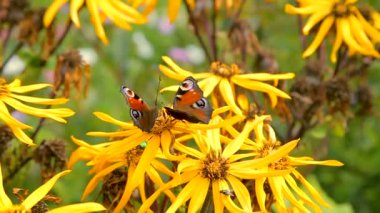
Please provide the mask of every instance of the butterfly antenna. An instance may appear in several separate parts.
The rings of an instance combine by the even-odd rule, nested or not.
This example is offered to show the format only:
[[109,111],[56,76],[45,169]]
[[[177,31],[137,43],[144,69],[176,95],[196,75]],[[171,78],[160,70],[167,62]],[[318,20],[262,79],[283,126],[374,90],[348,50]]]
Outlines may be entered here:
[[159,79],[157,89],[156,97],[155,102],[155,106],[157,106],[159,92],[160,90],[161,76],[159,72],[158,74],[159,76],[158,77]]

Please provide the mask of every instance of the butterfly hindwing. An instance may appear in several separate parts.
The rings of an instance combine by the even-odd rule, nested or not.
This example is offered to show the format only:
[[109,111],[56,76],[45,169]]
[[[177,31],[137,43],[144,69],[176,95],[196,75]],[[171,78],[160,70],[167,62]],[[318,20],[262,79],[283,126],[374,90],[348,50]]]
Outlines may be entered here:
[[153,127],[158,113],[156,108],[150,109],[149,107],[138,95],[128,88],[124,86],[122,86],[121,91],[130,107],[130,115],[133,121],[135,126],[139,127],[142,131],[150,132]]
[[196,80],[191,77],[187,77],[181,84],[175,96],[173,104],[173,109],[166,108],[169,114],[178,119],[183,119],[188,121],[196,123],[197,122],[208,123],[210,119],[213,110],[207,99],[203,97],[203,91],[199,87]]

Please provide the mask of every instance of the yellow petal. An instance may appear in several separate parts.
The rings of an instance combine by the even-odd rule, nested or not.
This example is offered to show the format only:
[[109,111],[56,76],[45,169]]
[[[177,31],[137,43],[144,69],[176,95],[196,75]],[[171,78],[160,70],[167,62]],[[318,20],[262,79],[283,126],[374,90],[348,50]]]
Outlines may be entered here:
[[98,4],[97,6],[98,1],[90,0],[86,0],[86,4],[90,12],[92,19],[94,22],[95,31],[97,36],[101,39],[104,44],[108,44],[108,40],[105,33],[104,29],[102,25],[102,22],[100,18],[98,8]]
[[244,166],[250,165],[250,168],[260,168],[265,166],[272,162],[274,162],[278,160],[286,155],[296,147],[299,140],[293,140],[283,145],[279,148],[270,154],[266,156],[263,158],[233,163],[236,167],[240,167],[244,168]]
[[0,164],[0,206],[1,208],[5,208],[6,209],[8,207],[12,206],[12,202],[11,201],[6,194],[3,186],[3,181],[2,176],[3,178],[1,166]]
[[161,145],[163,153],[168,160],[173,161],[179,161],[181,160],[186,156],[182,155],[175,155],[171,153],[171,149],[175,139],[171,132],[169,131],[165,131],[161,133]]
[[72,212],[79,213],[94,212],[103,211],[107,210],[104,206],[98,203],[90,202],[86,202],[88,203],[83,203],[73,204],[57,208],[54,209],[47,212],[48,213],[63,213]]
[[119,126],[123,128],[128,128],[133,126],[133,124],[124,122],[116,119],[105,113],[99,112],[94,112],[93,114],[98,118],[103,121]]
[[99,182],[100,181],[107,175],[109,174],[116,169],[126,165],[125,162],[118,162],[97,173],[96,174],[88,183],[83,193],[81,200],[83,200],[95,189]]
[[249,73],[251,74],[246,74],[236,75],[232,77],[234,83],[235,82],[239,82],[239,80],[250,80],[263,81],[282,80],[289,79],[293,79],[295,76],[295,74],[293,73],[273,74],[267,73]]
[[54,1],[47,9],[44,15],[43,20],[44,26],[46,27],[50,26],[51,23],[56,15],[58,11],[68,0],[54,0]]
[[204,203],[206,199],[206,195],[207,195],[210,183],[211,182],[207,179],[203,178],[202,180],[201,178],[197,185],[197,192],[192,195],[188,208],[188,212],[198,212],[204,204]]
[[168,3],[168,14],[169,20],[172,24],[173,23],[177,16],[180,8],[181,2],[181,0],[169,0]]
[[306,208],[305,208],[302,201],[296,199],[293,194],[288,187],[285,182],[283,182],[282,187],[282,191],[285,197],[289,200],[292,205],[292,206],[296,208],[302,212],[311,212]]
[[144,23],[147,21],[145,16],[144,16],[137,10],[133,7],[130,6],[122,1],[118,0],[110,0],[110,1],[116,9],[117,8],[122,13],[128,16],[132,17],[137,20],[139,20],[139,23]]
[[250,167],[239,167],[232,165],[234,164],[229,164],[231,165],[231,169],[230,167],[229,172],[230,174],[243,179],[253,179],[269,177],[274,176],[282,176],[290,173],[293,170],[276,170],[270,171],[264,170],[260,170],[246,169]]
[[289,99],[290,99],[290,96],[286,93],[279,89],[269,84],[257,81],[245,80],[241,80],[234,82],[234,83],[242,87],[255,91],[259,91],[263,92],[284,98]]
[[291,175],[288,175],[284,176],[286,182],[294,192],[296,192],[304,202],[313,208],[314,212],[316,212],[321,213],[322,211],[320,207],[310,199],[308,195],[300,188],[298,186],[296,182]]
[[217,181],[212,181],[212,191],[213,199],[214,209],[214,213],[222,213],[224,208],[224,204],[223,203],[221,194],[220,190],[225,189],[224,187],[222,188],[219,186],[224,184],[221,183],[222,181],[215,180]]
[[113,211],[118,212],[122,210],[129,200],[131,195],[134,190],[141,182],[142,181],[144,181],[144,177],[146,169],[150,166],[151,162],[154,158],[159,148],[160,142],[160,137],[154,137],[148,141],[148,145],[145,149],[133,174],[131,178],[132,179],[128,179],[126,187],[122,196],[118,204]]
[[178,173],[186,172],[190,171],[199,170],[203,167],[200,166],[202,166],[199,160],[197,160],[188,158],[183,160],[182,160],[179,164],[177,168]]
[[214,90],[218,83],[220,82],[221,78],[221,77],[213,75],[209,77],[202,80],[198,83],[199,87],[203,90],[203,93],[204,97],[208,97]]
[[4,121],[8,126],[12,126],[16,128],[27,129],[31,129],[32,127],[21,122],[16,119],[10,115],[10,114],[5,104],[1,101],[0,102],[0,119]]
[[99,5],[106,16],[117,26],[125,30],[131,30],[132,28],[130,24],[127,22],[135,22],[135,21],[127,16],[125,16],[118,11],[107,1],[99,1]]
[[244,184],[239,180],[235,177],[231,175],[227,175],[227,179],[231,186],[240,204],[244,210],[248,212],[252,212],[250,195],[248,190]]
[[348,20],[350,24],[351,30],[354,36],[359,43],[363,46],[369,50],[371,50],[375,51],[372,43],[368,37],[367,36],[359,21],[356,17],[351,15],[351,16],[348,17]]
[[380,41],[380,33],[377,29],[372,26],[374,25],[369,24],[356,7],[354,11],[354,12],[357,17],[359,20],[365,31],[372,39],[375,43]]
[[158,189],[144,202],[143,202],[138,211],[138,213],[145,213],[154,202],[155,201],[156,201],[159,195],[164,191],[170,188],[172,188],[178,185],[180,177],[178,177],[173,179],[164,185],[162,186]]
[[71,19],[77,28],[80,28],[80,23],[78,15],[79,9],[83,6],[84,2],[84,0],[72,0],[70,3],[70,15]]
[[[194,74],[189,71],[185,70],[180,67],[170,58],[166,56],[163,56],[162,58],[165,63],[170,66],[171,72],[175,72],[177,75],[177,77],[172,79],[176,79],[181,81],[185,79],[186,77],[193,76],[193,75]],[[161,70],[161,65],[160,68]],[[180,78],[181,77],[183,78]]]
[[71,170],[66,170],[57,174],[48,181],[41,186],[33,192],[30,194],[28,196],[22,203],[23,206],[28,210],[30,209],[42,199],[45,197],[45,196],[51,189],[59,178],[71,172]]
[[179,207],[192,197],[194,194],[194,193],[198,194],[198,190],[199,190],[197,186],[201,183],[204,183],[205,179],[199,175],[197,176],[189,182],[186,185],[181,191],[178,195],[176,200],[172,204],[166,211],[168,213],[175,213]]
[[294,170],[293,173],[296,178],[301,182],[304,187],[308,190],[315,200],[316,200],[322,205],[326,207],[329,207],[329,205],[322,197],[318,192],[297,170]]
[[266,212],[265,202],[266,198],[266,194],[264,188],[264,183],[266,179],[265,177],[263,178],[259,178],[255,179],[255,192],[258,204],[259,204],[260,210]]
[[227,159],[240,149],[241,146],[246,138],[248,138],[248,136],[254,127],[265,120],[266,119],[267,119],[271,116],[261,116],[253,120],[248,120],[245,125],[242,131],[232,142],[227,145],[223,151],[222,156]]
[[307,49],[304,51],[303,56],[304,58],[309,56],[313,54],[315,51],[320,45],[330,29],[335,20],[334,16],[328,16],[322,23],[320,27],[319,28],[318,32],[314,39]]
[[313,13],[309,18],[304,26],[302,30],[304,35],[308,35],[310,30],[318,23],[330,13],[331,12],[327,10],[325,11],[321,11],[317,13]]
[[[147,171],[147,174],[154,184],[158,186],[159,187],[161,187],[165,185],[161,178],[160,174],[152,167],[149,167]],[[169,190],[164,190],[163,192],[168,196],[171,202],[175,202],[173,201],[177,198],[176,197],[173,192],[172,192]],[[145,199],[143,202],[144,202],[147,200]]]
[[335,39],[331,53],[330,58],[333,63],[336,63],[337,59],[337,53],[339,49],[340,48],[343,41],[342,33],[339,29],[338,25],[336,25],[336,35]]
[[365,53],[366,51],[361,45],[357,43],[357,42],[354,38],[351,32],[351,29],[350,24],[347,20],[343,18],[339,18],[338,20],[337,18],[337,26],[339,26],[339,29],[337,30],[341,30],[344,42],[347,44],[349,48],[353,48],[354,50],[359,52],[361,53]]
[[14,134],[17,138],[18,139],[22,142],[32,146],[36,145],[34,144],[32,139],[27,135],[19,128],[18,127],[10,126],[11,129]]
[[305,7],[302,7],[298,8],[293,6],[289,4],[286,4],[285,7],[285,12],[291,14],[297,14],[306,15],[321,11],[321,8],[323,11],[323,8],[319,5],[316,4]]
[[53,105],[63,104],[68,102],[68,99],[64,98],[60,98],[54,99],[43,98],[27,96],[13,94],[9,94],[11,95],[9,96],[20,100],[23,101],[30,103],[38,104]]
[[229,105],[234,112],[238,115],[242,115],[242,112],[240,108],[236,105],[235,100],[235,95],[233,91],[233,89],[228,79],[222,78],[219,84],[220,95],[221,94],[223,98],[227,105]]
[[194,157],[199,159],[203,157],[204,155],[204,154],[193,148],[188,146],[186,146],[180,143],[175,143],[174,146],[175,149],[183,153]]
[[268,181],[270,186],[271,191],[272,191],[277,202],[282,208],[286,209],[286,208],[282,191],[282,184],[284,184],[284,181],[282,177],[271,177],[267,179],[269,180]]
[[291,160],[291,165],[316,165],[333,166],[343,166],[344,164],[338,161],[334,160],[315,161],[313,160],[303,160],[297,157],[290,157],[289,155],[289,159]]
[[11,92],[20,93],[25,93],[33,91],[42,89],[47,87],[51,87],[53,85],[49,84],[33,84],[33,85],[12,87],[9,88]]

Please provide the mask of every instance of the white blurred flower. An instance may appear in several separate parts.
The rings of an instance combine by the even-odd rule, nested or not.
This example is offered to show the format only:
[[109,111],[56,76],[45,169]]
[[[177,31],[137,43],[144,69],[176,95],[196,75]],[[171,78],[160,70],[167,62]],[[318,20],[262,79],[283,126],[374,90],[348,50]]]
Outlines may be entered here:
[[195,45],[189,45],[185,47],[186,52],[189,59],[190,63],[195,64],[200,64],[205,61],[205,56],[203,50],[199,47]]
[[79,51],[81,56],[82,56],[83,61],[84,61],[90,65],[91,65],[95,64],[98,58],[98,56],[96,52],[93,48],[79,48],[78,51]]
[[136,46],[138,56],[142,58],[147,59],[151,58],[154,54],[154,50],[153,47],[146,38],[144,34],[141,32],[134,32],[132,36],[132,39]]
[[26,66],[25,62],[18,56],[16,55],[14,55],[8,62],[5,66],[3,70],[3,74],[6,76],[14,76],[22,73]]

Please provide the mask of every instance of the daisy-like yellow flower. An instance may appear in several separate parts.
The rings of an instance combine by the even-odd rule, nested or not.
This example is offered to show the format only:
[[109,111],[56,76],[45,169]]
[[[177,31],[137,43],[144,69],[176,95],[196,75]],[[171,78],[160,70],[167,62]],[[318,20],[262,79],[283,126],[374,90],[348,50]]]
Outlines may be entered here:
[[86,5],[90,12],[92,21],[95,28],[96,35],[101,39],[104,44],[108,44],[108,40],[104,29],[102,23],[104,20],[103,16],[108,18],[117,26],[123,29],[128,30],[132,28],[130,24],[142,24],[146,23],[146,17],[139,12],[138,8],[134,7],[127,3],[121,0],[58,0],[54,0],[54,2],[49,6],[44,15],[43,22],[46,27],[50,26],[54,18],[62,6],[70,1],[70,17],[75,26],[79,28],[80,27],[80,23],[78,14],[80,9]]
[[[234,64],[230,66],[217,62],[211,63],[211,69],[209,72],[195,73],[185,70],[175,64],[173,60],[165,56],[162,58],[167,65],[160,65],[160,70],[169,77],[180,81],[184,80],[186,77],[191,76],[198,80],[200,88],[203,90],[205,98],[218,88],[219,93],[225,102],[236,114],[241,115],[242,113],[241,109],[236,105],[235,100],[236,98],[235,85],[250,90],[263,92],[267,94],[271,101],[272,107],[276,106],[278,97],[290,99],[290,96],[276,87],[261,81],[274,81],[276,85],[279,80],[290,79],[294,77],[293,73],[280,74],[256,73],[243,74],[237,65]],[[162,91],[177,91],[178,86],[171,86],[163,89]]]
[[[192,124],[177,120],[167,115],[165,110],[162,110],[156,120],[151,132],[145,132],[132,124],[118,120],[106,114],[98,112],[94,113],[98,118],[104,121],[118,126],[121,130],[114,132],[89,132],[88,135],[98,137],[105,137],[113,139],[102,145],[91,146],[83,141],[73,138],[74,142],[81,146],[74,153],[69,162],[70,166],[78,160],[82,159],[89,160],[88,165],[92,166],[90,173],[97,173],[88,184],[83,196],[87,196],[96,186],[101,179],[108,174],[116,169],[123,167],[128,167],[128,180],[123,194],[114,210],[116,212],[120,212],[128,202],[132,193],[136,188],[143,189],[143,180],[146,173],[156,185],[160,186],[164,183],[158,175],[158,171],[172,177],[172,173],[157,158],[162,158],[174,161],[179,161],[185,157],[182,155],[175,155],[170,152],[171,147],[177,134],[179,135],[188,134],[202,129],[215,128],[228,124],[233,124],[241,121],[242,116],[236,116],[226,121],[214,125]],[[165,192],[172,200],[175,196],[169,192]],[[141,143],[145,143],[147,147],[143,148],[139,147]],[[217,114],[223,112],[223,110],[215,110]]]
[[21,141],[29,145],[33,145],[33,142],[31,138],[25,134],[24,129],[32,129],[32,127],[21,122],[14,118],[10,113],[7,106],[9,106],[21,112],[37,117],[49,118],[57,121],[62,123],[66,123],[66,120],[62,118],[73,116],[74,112],[67,108],[43,109],[38,108],[27,105],[21,102],[42,105],[55,105],[67,103],[68,99],[63,98],[51,99],[27,96],[21,94],[38,90],[51,86],[50,84],[36,84],[24,86],[21,86],[21,81],[17,79],[7,85],[6,79],[0,78],[0,118],[5,124],[9,126],[15,136]]
[[[310,212],[309,208],[312,208],[314,212],[322,212],[318,204],[328,207],[328,204],[317,191],[296,169],[296,167],[306,165],[343,166],[341,162],[335,160],[317,161],[310,157],[291,157],[286,153],[284,151],[279,159],[273,161],[265,167],[259,169],[270,171],[283,170],[288,170],[292,172],[283,175],[267,177],[259,177],[255,179],[254,189],[259,206],[261,211],[267,211],[266,206],[269,197],[274,196],[275,204],[277,208],[280,212],[287,212],[286,200],[296,209],[302,212]],[[295,148],[299,140],[296,140],[291,141],[283,145],[276,139],[275,132],[269,124],[259,123],[255,129],[255,137],[253,141],[247,139],[242,147],[242,150],[250,150],[254,152],[257,159],[261,159],[271,155],[291,143],[293,148]],[[298,180],[307,191],[306,192],[298,186],[297,182]],[[270,194],[268,191],[263,189],[269,186],[271,190]],[[232,134],[237,131],[228,131]]]
[[[294,148],[294,144],[287,145],[277,152],[275,152],[265,158],[256,160],[252,160],[253,153],[239,153],[240,148],[251,132],[255,127],[270,116],[262,116],[252,120],[248,120],[245,124],[243,130],[235,137],[230,139],[222,135],[220,129],[207,130],[204,134],[200,134],[194,137],[198,149],[186,146],[181,143],[175,143],[173,148],[187,155],[186,159],[182,160],[179,164],[177,170],[177,175],[163,187],[157,190],[142,206],[138,212],[145,212],[161,191],[180,185],[187,184],[181,190],[176,199],[165,212],[176,212],[180,206],[189,201],[188,212],[197,212],[205,204],[206,196],[210,189],[214,208],[214,212],[224,212],[224,207],[230,212],[253,212],[252,204],[248,190],[241,180],[245,179],[247,180],[289,174],[291,170],[274,171],[260,170],[258,169],[270,163],[289,151]],[[220,117],[216,117],[209,122],[219,122]],[[228,140],[227,145],[223,148],[221,142]],[[231,194],[237,195],[234,201]]]
[[[42,200],[51,189],[59,178],[71,172],[69,170],[64,171],[57,174],[44,184],[37,189],[32,193],[24,200],[23,200],[21,204],[13,204],[10,199],[6,194],[3,185],[1,166],[0,167],[0,212],[25,212],[32,213],[32,207],[37,204],[41,200]],[[91,212],[102,211],[106,210],[101,204],[90,202],[86,203],[74,204],[56,208],[47,212],[50,213],[55,213],[76,212]]]
[[286,13],[310,16],[303,28],[303,34],[308,35],[310,31],[316,26],[320,26],[314,39],[307,49],[303,52],[303,57],[307,57],[313,54],[320,45],[330,31],[335,32],[335,39],[330,57],[332,62],[337,62],[337,53],[342,44],[346,44],[351,55],[355,53],[376,57],[380,57],[380,55],[374,45],[380,41],[380,32],[365,19],[355,4],[358,0],[320,0],[316,1],[304,0],[298,0],[300,7],[295,7],[289,4],[285,6]]

